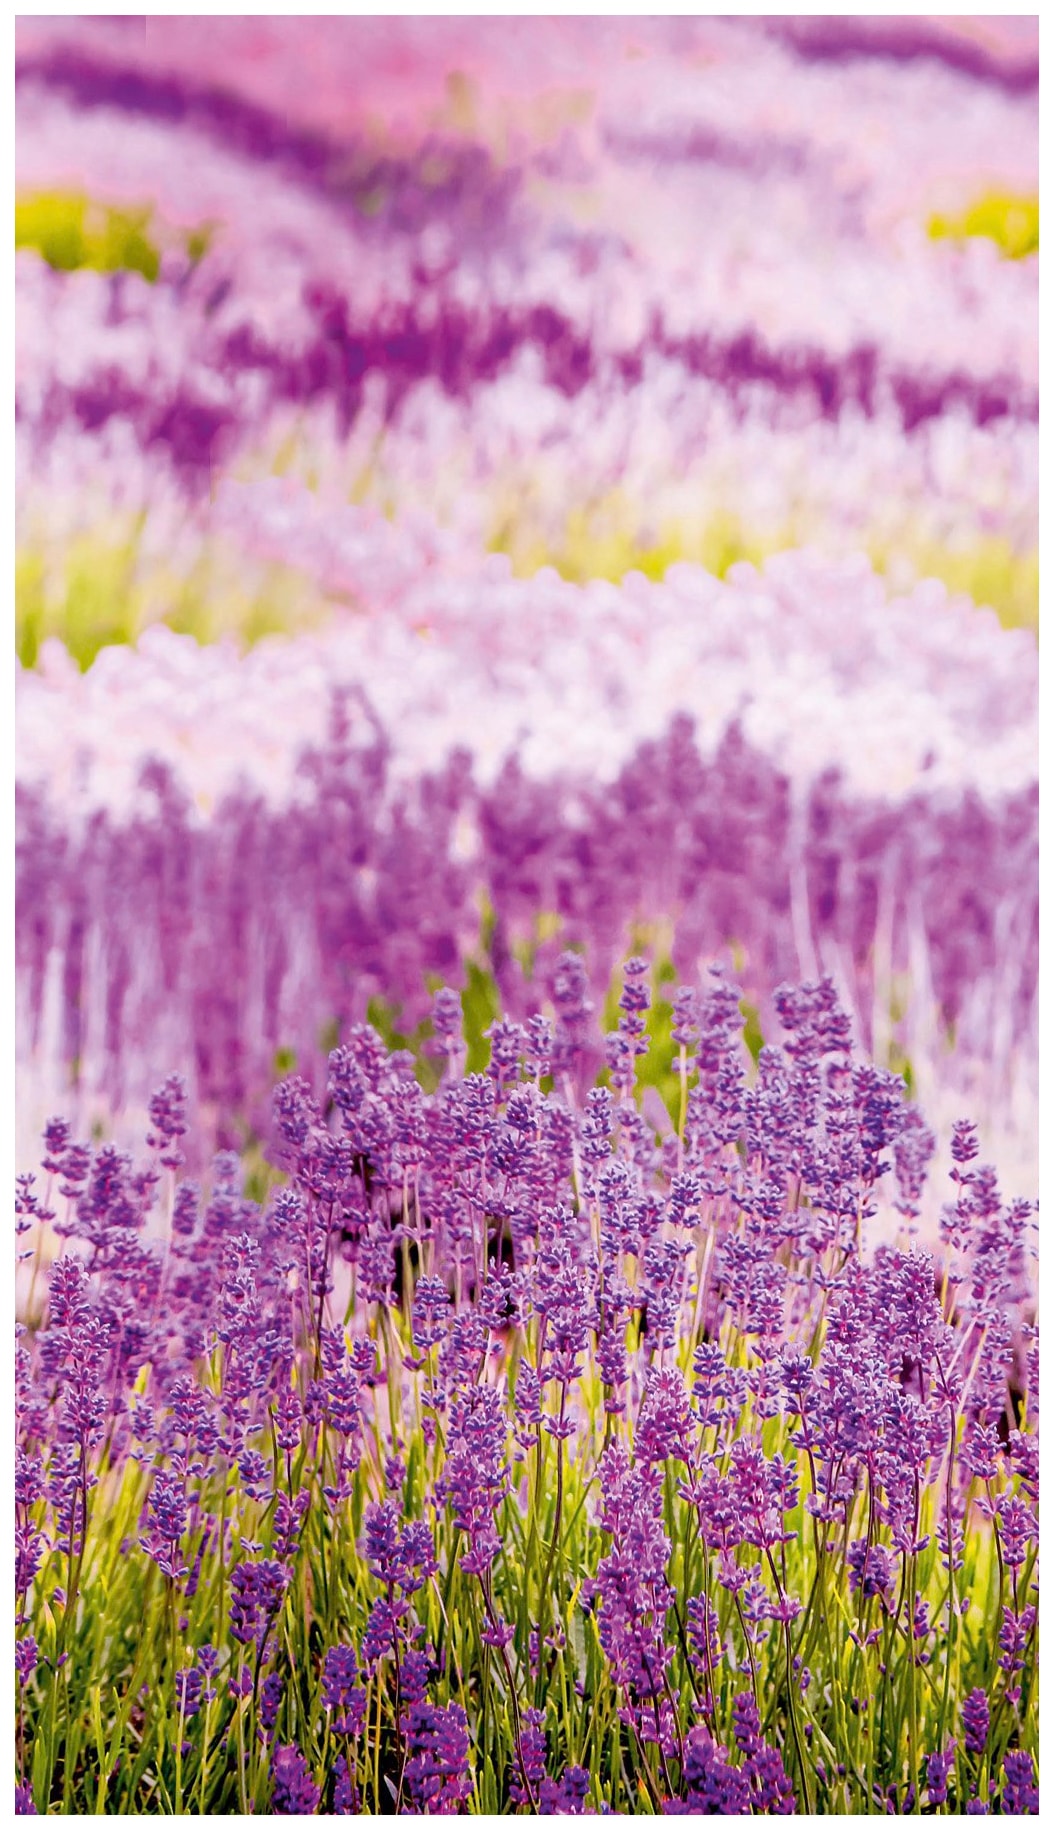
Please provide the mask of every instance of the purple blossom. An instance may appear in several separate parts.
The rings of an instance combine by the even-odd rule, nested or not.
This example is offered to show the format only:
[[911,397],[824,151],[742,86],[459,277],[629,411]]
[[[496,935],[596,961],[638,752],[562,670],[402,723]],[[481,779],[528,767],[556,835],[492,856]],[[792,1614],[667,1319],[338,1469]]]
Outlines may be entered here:
[[401,1632],[400,1622],[404,1612],[403,1606],[379,1597],[372,1605],[361,1642],[362,1663],[365,1670],[372,1673],[382,1658],[393,1651],[397,1637]]
[[189,1723],[198,1713],[201,1705],[202,1695],[203,1674],[197,1666],[179,1668],[176,1673],[175,1681],[176,1701],[185,1721]]
[[1017,1495],[1008,1494],[1001,1497],[998,1511],[1002,1538],[1003,1554],[1007,1564],[1015,1573],[1024,1564],[1036,1535],[1036,1524],[1030,1510]]
[[646,1386],[636,1428],[635,1449],[638,1462],[643,1465],[676,1457],[683,1462],[691,1460],[694,1444],[694,1429],[688,1391],[680,1371],[675,1366],[650,1373]]
[[422,1352],[426,1352],[441,1342],[445,1336],[450,1302],[449,1292],[442,1280],[437,1277],[422,1276],[417,1282],[414,1293],[413,1310],[414,1337],[417,1346]]
[[284,1692],[284,1681],[279,1673],[271,1672],[264,1680],[260,1688],[259,1708],[260,1724],[264,1732],[270,1734],[274,1731]]
[[284,1600],[289,1583],[289,1571],[271,1558],[239,1563],[231,1573],[230,1629],[233,1638],[241,1643],[262,1649]]
[[1010,1676],[1023,1667],[1026,1646],[1036,1623],[1036,1608],[1029,1604],[1018,1613],[1007,1604],[1004,1608],[999,1638],[1001,1653],[998,1665]]
[[955,1766],[955,1752],[953,1747],[945,1752],[937,1752],[929,1754],[926,1761],[927,1786],[930,1805],[936,1807],[944,1804],[947,1800],[947,1786],[948,1778]]
[[159,1090],[152,1095],[149,1104],[151,1130],[147,1136],[147,1145],[158,1150],[161,1164],[171,1169],[178,1168],[182,1159],[178,1145],[188,1129],[186,1084],[180,1075],[171,1075]]
[[895,1582],[895,1568],[893,1560],[886,1548],[864,1540],[854,1540],[848,1547],[847,1556],[850,1589],[858,1592],[864,1601],[877,1597],[887,1600]]
[[172,1225],[173,1236],[180,1239],[191,1239],[197,1228],[199,1215],[200,1187],[194,1181],[182,1181],[176,1188],[173,1202]]
[[674,1014],[671,1033],[673,1041],[680,1047],[690,1049],[698,1034],[698,994],[692,986],[679,986],[674,996]]
[[984,1754],[988,1736],[990,1715],[988,1695],[982,1687],[976,1687],[963,1699],[962,1707],[963,1743],[967,1753]]
[[337,1815],[350,1815],[359,1813],[359,1797],[345,1758],[340,1754],[334,1764],[333,1812]]
[[1000,1800],[1000,1808],[1003,1815],[1039,1814],[1039,1798],[1033,1756],[1026,1749],[1008,1751],[1004,1757],[1004,1777]]
[[441,1481],[441,1495],[452,1507],[454,1522],[465,1535],[467,1550],[462,1550],[461,1563],[465,1572],[483,1575],[490,1569],[500,1550],[501,1544],[494,1516],[507,1489],[508,1478],[505,1460],[505,1424],[496,1392],[490,1388],[476,1386],[456,1398],[451,1413],[446,1466]]
[[544,1777],[539,1782],[539,1815],[580,1815],[586,1812],[588,1795],[591,1781],[588,1769],[574,1764],[566,1768],[562,1779],[559,1783]]
[[417,1702],[410,1710],[407,1738],[409,1753],[405,1769],[406,1788],[415,1811],[432,1815],[459,1814],[459,1809],[472,1795],[472,1781],[468,1766],[470,1746],[465,1711],[457,1704],[440,1707],[427,1702]]
[[313,1780],[308,1764],[296,1745],[279,1744],[275,1747],[271,1761],[272,1793],[272,1812],[277,1815],[312,1815],[316,1813],[321,1793],[319,1787]]
[[750,1790],[748,1777],[743,1771],[728,1764],[727,1750],[715,1742],[706,1727],[697,1724],[689,1730],[685,1742],[684,1780],[686,1787],[686,1797],[683,1803],[668,1801],[663,1809],[670,1814],[748,1815],[750,1810]]
[[749,1772],[754,1812],[772,1815],[788,1815],[797,1813],[798,1808],[792,1784],[781,1755],[776,1748],[763,1744],[745,1765],[743,1770]]
[[174,1578],[186,1573],[180,1562],[180,1543],[187,1529],[188,1509],[183,1479],[171,1471],[159,1470],[155,1477],[147,1509],[147,1533],[142,1541],[143,1547],[166,1576]]
[[530,1803],[530,1794],[539,1799],[546,1780],[545,1766],[547,1750],[547,1736],[545,1730],[545,1711],[528,1705],[521,1713],[519,1746],[524,1770],[522,1774],[518,1760],[513,1760],[510,1767],[509,1782],[510,1795],[514,1803],[520,1806]]
[[325,1707],[333,1712],[333,1725],[335,1732],[358,1736],[361,1731],[365,1713],[366,1694],[358,1682],[358,1669],[354,1649],[351,1645],[344,1644],[329,1648],[325,1658],[323,1684],[323,1700]]
[[638,1729],[648,1711],[656,1708],[671,1655],[665,1634],[666,1614],[673,1598],[666,1574],[671,1545],[662,1528],[661,1489],[653,1469],[638,1470],[630,1461],[624,1445],[616,1439],[604,1453],[600,1465],[601,1500],[599,1524],[613,1538],[609,1553],[601,1560],[588,1592],[598,1604],[600,1642],[611,1667],[612,1679],[634,1699]]
[[[698,1005],[699,1065],[682,1137],[602,1087],[583,1095],[589,1033],[551,1091],[515,1082],[523,1037],[495,1026],[497,1076],[445,1076],[434,1093],[408,1080],[407,1063],[363,1030],[330,1060],[338,1101],[324,1116],[304,1083],[281,1096],[278,1149],[295,1181],[261,1206],[242,1193],[237,1159],[217,1164],[201,1220],[162,1238],[167,1194],[117,1151],[94,1153],[81,1234],[40,1274],[41,1314],[17,1342],[16,1551],[21,1611],[15,1658],[31,1717],[51,1681],[29,1632],[41,1598],[62,1618],[108,1489],[99,1476],[131,1457],[145,1506],[120,1555],[140,1569],[148,1556],[173,1582],[179,1644],[188,1643],[190,1603],[222,1570],[235,1662],[223,1672],[234,1701],[252,1696],[278,1811],[358,1810],[377,1784],[371,1768],[360,1800],[351,1755],[378,1701],[382,1772],[413,1809],[461,1811],[472,1796],[469,1722],[441,1698],[474,1691],[463,1627],[430,1630],[459,1585],[446,1560],[459,1556],[480,1641],[518,1744],[500,1781],[503,1800],[573,1815],[604,1799],[606,1778],[563,1763],[571,1751],[534,1706],[561,1671],[587,1710],[594,1680],[607,1685],[639,1769],[641,1751],[666,1810],[782,1814],[795,1808],[796,1731],[830,1804],[857,1780],[818,1764],[832,1726],[827,1679],[806,1628],[791,1672],[796,1720],[764,1694],[803,1606],[814,1554],[824,1555],[824,1601],[842,1610],[857,1660],[918,1661],[940,1687],[948,1637],[940,1565],[968,1571],[967,1533],[997,1529],[1004,1573],[999,1686],[948,1697],[966,1761],[985,1755],[998,1702],[1013,1755],[1033,1689],[1038,1488],[1037,1359],[1005,1292],[975,1306],[972,1277],[983,1246],[987,1292],[1020,1226],[982,1166],[960,1184],[966,1244],[949,1259],[858,1240],[856,1220],[874,1201],[888,1219],[895,1191],[879,1191],[883,1157],[911,1132],[898,1086],[854,1069],[834,996],[821,985],[781,999],[792,1047],[769,1050],[738,1079],[742,1013],[735,988],[719,978]],[[554,1603],[519,1641],[514,1565],[535,1504],[539,1478],[577,1497],[542,1527],[541,1559]],[[218,1653],[208,1648],[156,1686],[189,1725],[217,1697]],[[951,1746],[915,1775],[936,1809],[955,1799]],[[297,1682],[296,1626],[302,1583],[316,1621]],[[643,1020],[646,973],[627,970],[623,1018]],[[1005,1767],[1001,1802],[1030,1796],[1034,1767]],[[344,1765],[318,1766],[326,1733],[344,1737]],[[572,1556],[586,1621],[568,1616]],[[271,1746],[285,1709],[301,1744]],[[360,1568],[350,1590],[338,1572],[345,1551]],[[845,1699],[849,1717],[870,1717],[867,1695]],[[607,1446],[588,1439],[603,1403]],[[328,1616],[316,1559],[325,1546]],[[958,1612],[978,1603],[956,1580]],[[327,1617],[341,1643],[316,1640]],[[355,1249],[340,1258],[350,1212]]]

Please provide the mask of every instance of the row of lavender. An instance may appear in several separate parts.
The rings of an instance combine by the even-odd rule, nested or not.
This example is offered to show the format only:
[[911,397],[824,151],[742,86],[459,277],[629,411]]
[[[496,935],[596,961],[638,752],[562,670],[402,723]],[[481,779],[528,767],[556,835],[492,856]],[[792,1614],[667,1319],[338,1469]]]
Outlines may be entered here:
[[294,81],[306,53],[287,22],[228,21],[207,84],[177,19],[123,31],[114,22],[23,21],[19,69],[19,185],[28,202],[71,194],[151,213],[157,274],[51,271],[33,251],[19,258],[20,539],[49,577],[49,614],[61,628],[70,532],[144,541],[136,616],[176,615],[178,594],[137,517],[161,515],[164,556],[199,538],[202,502],[217,475],[285,469],[392,510],[425,506],[472,541],[505,549],[524,570],[551,559],[578,576],[689,555],[712,565],[821,537],[890,565],[945,575],[1023,621],[1035,616],[1036,260],[1010,260],[986,237],[932,239],[935,212],[954,222],[985,186],[1011,210],[1035,188],[1036,104],[1027,73],[1008,83],[999,56],[945,57],[937,35],[920,61],[862,57],[832,66],[749,21],[608,22],[583,40],[581,22],[525,22],[466,35],[455,20],[408,33],[393,22],[329,22],[310,83]]
[[[1036,98],[927,64],[912,71],[871,63],[836,72],[809,67],[751,29],[722,22],[634,22],[595,38],[578,98],[558,87],[548,136],[538,122],[554,55],[570,49],[557,24],[521,22],[519,84],[527,117],[500,153],[488,139],[511,82],[507,50],[477,37],[479,73],[464,75],[483,114],[472,127],[366,83],[369,62],[397,52],[391,24],[335,23],[318,47],[359,65],[359,78],[341,91],[338,131],[325,132],[325,102],[316,86],[271,113],[253,97],[237,38],[207,84],[189,73],[177,22],[157,22],[142,48],[71,22],[26,23],[19,69],[22,185],[45,190],[73,174],[118,200],[144,197],[173,225],[216,227],[213,281],[227,280],[202,369],[253,366],[296,396],[353,388],[372,356],[349,342],[345,369],[315,356],[322,308],[362,313],[394,339],[380,364],[404,388],[432,370],[455,389],[504,367],[524,337],[552,353],[555,384],[572,393],[607,358],[629,385],[648,346],[680,358],[690,371],[723,361],[729,383],[756,378],[814,392],[820,410],[872,409],[883,386],[909,421],[930,417],[956,397],[981,422],[1035,406],[1034,267],[998,261],[993,248],[926,245],[928,212],[959,198],[980,173],[1027,193],[1035,178]],[[439,69],[420,49],[406,87],[432,90],[466,47],[454,21]],[[714,205],[705,236],[688,247],[665,232],[699,203]],[[442,331],[450,311],[459,318],[466,349],[461,364]],[[909,261],[896,243],[912,217],[920,229]],[[156,350],[155,361],[177,366],[180,350]],[[574,191],[594,209],[572,210]],[[171,277],[186,282],[186,256]]]
[[[554,982],[554,1016],[492,1026],[487,1073],[466,1076],[457,996],[440,992],[434,1012],[447,1070],[434,1096],[363,1026],[331,1057],[324,1105],[294,1078],[275,1091],[274,1172],[247,1197],[237,1156],[218,1157],[205,1188],[177,1177],[188,1119],[178,1079],[151,1100],[148,1162],[80,1144],[61,1119],[46,1127],[43,1184],[22,1183],[20,1227],[38,1229],[18,1379],[19,1809],[295,1813],[953,1811],[1035,1812],[1037,1358],[1030,1318],[1031,1202],[1004,1202],[970,1124],[956,1124],[937,1262],[910,1244],[936,1142],[900,1082],[856,1054],[829,980],[777,993],[784,1046],[766,1048],[748,1079],[737,988],[721,977],[676,993],[671,1069],[681,1082],[679,1121],[660,1145],[632,1096],[648,1047],[649,968],[631,960],[605,1051],[611,1085],[591,1084],[582,962],[567,955]],[[903,1234],[871,1252],[873,1229],[895,1204]]]
[[[543,965],[568,939],[586,944],[599,999],[633,929],[669,935],[670,958],[683,968],[732,948],[744,956],[752,1000],[767,1006],[767,986],[812,958],[834,965],[887,1056],[891,1042],[926,1083],[970,1073],[988,1118],[1032,1114],[1036,1033],[1035,791],[991,811],[978,797],[941,811],[920,796],[897,811],[849,799],[835,780],[818,785],[796,811],[788,780],[733,733],[707,762],[685,722],[639,752],[608,790],[580,789],[581,824],[572,832],[563,821],[564,788],[533,787],[513,766],[481,793],[457,758],[411,790],[389,792],[383,739],[366,756],[339,743],[304,761],[308,804],[270,812],[251,796],[232,798],[201,828],[176,784],[160,771],[147,781],[157,812],[121,826],[100,814],[84,835],[71,834],[35,794],[21,795],[17,939],[22,1053],[27,1069],[37,1059],[50,1094],[71,1075],[89,1104],[141,1102],[160,1037],[193,1064],[197,1095],[230,1116],[256,1104],[278,1054],[289,1050],[313,1074],[328,1029],[363,1015],[371,998],[388,1001],[396,1028],[411,1036],[425,1017],[428,981],[471,960],[492,973],[504,1009],[520,1012]],[[471,864],[457,858],[457,826],[467,818],[485,843]],[[498,919],[480,921],[480,891]]]
[[763,1011],[781,977],[831,970],[876,1052],[904,1063],[936,1098],[945,1083],[1026,1138],[1034,1112],[1036,945],[1035,646],[929,587],[892,599],[866,569],[789,556],[724,583],[680,567],[661,585],[571,587],[550,575],[523,582],[422,532],[418,538],[275,485],[225,500],[247,564],[282,550],[317,590],[347,595],[361,610],[322,634],[262,643],[249,657],[157,631],[133,650],[111,648],[81,677],[56,650],[20,681],[18,948],[21,1059],[37,1066],[48,1107],[65,1092],[71,1071],[88,1101],[144,1103],[159,1057],[180,1060],[200,1098],[230,1117],[265,1096],[277,1052],[288,1050],[313,1074],[332,1030],[382,999],[407,1037],[428,1017],[428,985],[475,962],[512,1015],[536,998],[548,964],[569,941],[585,949],[596,1002],[640,929],[687,975],[732,948]]

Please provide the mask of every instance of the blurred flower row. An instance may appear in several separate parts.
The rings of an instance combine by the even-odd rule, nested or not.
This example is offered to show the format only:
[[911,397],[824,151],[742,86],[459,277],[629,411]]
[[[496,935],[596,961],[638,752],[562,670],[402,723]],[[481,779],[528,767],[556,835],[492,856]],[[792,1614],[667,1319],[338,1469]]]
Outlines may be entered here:
[[[938,31],[880,56],[830,60],[818,45],[727,20],[591,23],[586,80],[578,80],[583,22],[528,22],[466,35],[456,20],[410,33],[396,22],[330,22],[317,70],[290,93],[281,22],[227,21],[206,83],[177,19],[135,35],[108,22],[27,22],[19,57],[19,235],[20,641],[28,660],[48,632],[70,634],[82,657],[144,621],[193,613],[155,565],[129,589],[112,557],[162,505],[186,528],[220,473],[263,474],[277,466],[392,512],[422,505],[471,541],[505,551],[524,572],[548,561],[575,577],[696,558],[714,569],[808,540],[864,551],[898,580],[937,574],[1019,623],[1035,620],[1037,263],[1028,253],[1036,152],[1036,101],[1011,46],[974,50]],[[111,562],[98,634],[82,629],[85,557],[70,536],[92,537]]]
[[518,581],[500,559],[477,560],[427,526],[395,530],[365,511],[330,507],[286,483],[221,493],[215,515],[252,569],[281,554],[319,597],[340,595],[356,607],[315,634],[263,642],[248,655],[156,630],[133,649],[108,648],[83,677],[56,647],[19,683],[19,942],[22,1057],[38,1062],[51,1103],[73,1063],[83,1091],[143,1100],[159,1053],[184,1061],[202,1096],[231,1112],[266,1088],[278,1050],[311,1060],[332,1023],[362,1019],[370,999],[384,999],[407,1036],[426,1018],[429,979],[478,963],[511,1014],[532,997],[533,974],[570,941],[585,947],[597,996],[641,926],[686,975],[733,948],[760,1006],[781,976],[832,970],[878,1053],[900,1052],[933,1095],[950,1076],[986,1115],[1029,1124],[1035,1095],[1036,903],[1035,644],[928,584],[893,598],[864,564],[789,554],[720,582],[693,567],[675,567],[664,583],[569,585],[550,573]]

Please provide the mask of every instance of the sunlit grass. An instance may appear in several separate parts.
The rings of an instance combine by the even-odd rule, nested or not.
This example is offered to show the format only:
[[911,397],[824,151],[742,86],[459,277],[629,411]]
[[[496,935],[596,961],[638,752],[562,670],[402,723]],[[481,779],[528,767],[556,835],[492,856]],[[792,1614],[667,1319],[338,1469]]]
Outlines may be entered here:
[[89,268],[101,272],[129,271],[138,273],[153,284],[159,277],[163,248],[176,244],[193,260],[200,259],[210,243],[212,230],[204,225],[188,233],[175,232],[160,223],[152,207],[116,207],[76,191],[32,191],[17,197],[15,213],[15,247],[36,250],[50,266],[63,272]]
[[[933,542],[905,543],[903,555],[918,578],[938,578],[954,594],[966,594],[978,604],[994,609],[1004,627],[1039,629],[1039,556],[1036,548],[1018,552],[1007,539],[996,536],[984,536],[958,546]],[[892,571],[900,554],[892,542],[875,542],[868,553],[879,572]]]
[[983,237],[993,241],[1007,258],[1020,259],[1039,251],[1039,196],[994,190],[985,193],[958,215],[935,213],[928,223],[929,233],[933,239],[965,239]]
[[[590,506],[570,510],[561,536],[547,539],[540,518],[529,512],[502,517],[490,539],[491,550],[506,552],[517,576],[529,576],[547,564],[575,583],[597,578],[618,582],[633,570],[658,581],[674,562],[693,562],[723,578],[734,564],[746,561],[758,567],[775,554],[802,544],[806,536],[792,524],[760,533],[733,510],[718,510],[692,524],[667,520],[654,529],[642,523],[625,500],[615,493]],[[907,526],[892,532],[862,532],[858,543],[875,568],[899,585],[907,579],[937,578],[954,594],[963,594],[994,610],[1005,627],[1039,627],[1039,563],[1036,548],[1019,550],[1004,536],[988,535],[957,543],[926,539]]]
[[682,561],[694,562],[720,577],[739,560],[759,564],[772,553],[795,543],[788,529],[786,538],[767,538],[754,533],[734,511],[717,511],[691,528],[672,518],[653,526],[644,525],[623,492],[615,491],[589,504],[577,505],[568,512],[562,531],[555,539],[530,511],[514,510],[500,518],[488,543],[492,551],[506,552],[517,575],[528,577],[544,566],[552,566],[568,580],[583,583],[596,577],[618,582],[630,571],[637,571],[652,579],[661,580],[669,566]]
[[274,564],[247,566],[243,556],[214,541],[202,548],[186,570],[143,551],[141,518],[128,522],[116,521],[100,531],[80,533],[52,552],[28,545],[16,557],[16,650],[24,667],[35,666],[43,643],[53,637],[62,641],[81,670],[87,669],[104,646],[135,642],[147,627],[161,623],[206,645],[230,635],[247,648],[270,634],[301,632],[322,625],[329,609],[317,588],[292,568]]
[[[206,539],[181,571],[173,560],[148,551],[144,514],[112,516],[96,527],[53,538],[39,525],[28,532],[15,556],[16,649],[23,666],[35,666],[43,641],[58,637],[83,670],[107,644],[134,643],[145,628],[160,622],[205,644],[231,635],[247,648],[265,636],[319,627],[334,610],[333,598],[315,582],[292,567],[251,561],[218,539]],[[769,557],[804,543],[810,533],[791,524],[761,532],[732,509],[718,509],[694,521],[645,522],[622,492],[571,507],[558,534],[540,508],[522,504],[519,514],[503,510],[486,545],[507,555],[516,576],[529,577],[546,565],[577,584],[600,578],[619,583],[632,570],[659,581],[673,563],[692,562],[721,578],[739,561],[761,567]],[[984,535],[957,543],[928,538],[908,525],[890,530],[888,523],[881,532],[862,530],[857,545],[896,590],[924,578],[938,578],[951,591],[995,611],[1004,627],[1038,629],[1039,563],[1036,548],[1021,549],[1003,535]],[[377,479],[363,475],[348,495],[394,513],[393,504],[380,502]]]

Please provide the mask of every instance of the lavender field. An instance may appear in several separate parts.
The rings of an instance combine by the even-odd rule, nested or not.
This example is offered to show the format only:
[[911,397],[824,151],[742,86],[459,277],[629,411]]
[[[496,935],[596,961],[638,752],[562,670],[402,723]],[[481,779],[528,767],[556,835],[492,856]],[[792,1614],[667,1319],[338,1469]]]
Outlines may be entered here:
[[1032,1814],[1038,1811],[1038,650],[1038,36],[1034,18],[21,18],[17,24],[16,1811],[41,1814]]

